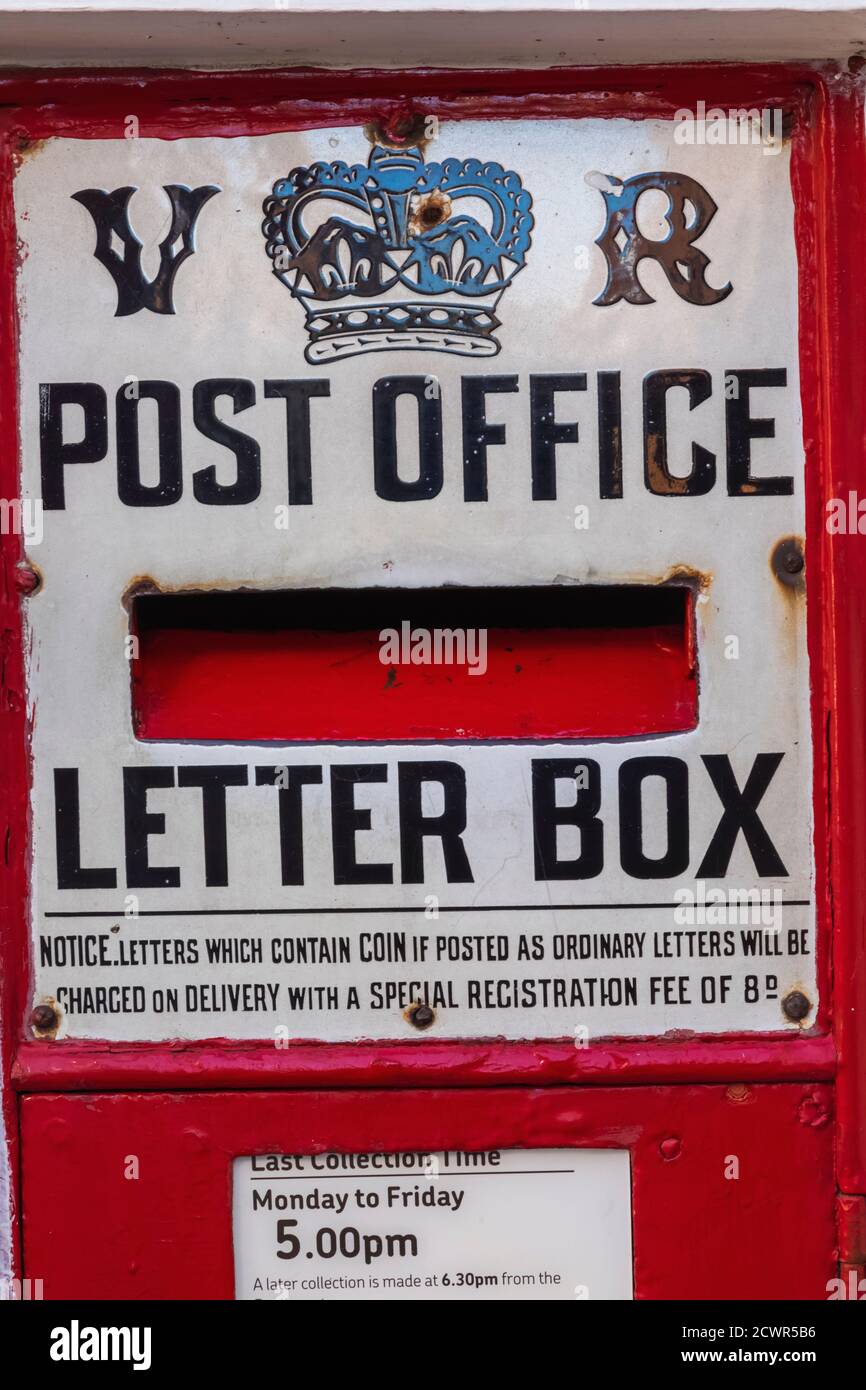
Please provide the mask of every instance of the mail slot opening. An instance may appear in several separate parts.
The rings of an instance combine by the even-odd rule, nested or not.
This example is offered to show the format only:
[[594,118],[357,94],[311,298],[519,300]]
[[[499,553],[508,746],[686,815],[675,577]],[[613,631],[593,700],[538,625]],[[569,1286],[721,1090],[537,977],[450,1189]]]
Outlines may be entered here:
[[139,739],[242,742],[539,740],[639,736],[694,729],[698,715],[692,593],[687,586],[541,586],[505,588],[369,589],[208,592],[138,595],[131,604],[133,721]]

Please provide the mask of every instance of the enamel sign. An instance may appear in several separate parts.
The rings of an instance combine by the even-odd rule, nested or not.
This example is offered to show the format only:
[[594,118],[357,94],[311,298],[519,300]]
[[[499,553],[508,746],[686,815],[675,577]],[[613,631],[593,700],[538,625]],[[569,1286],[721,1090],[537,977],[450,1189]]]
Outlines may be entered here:
[[625,1300],[632,1298],[631,1190],[628,1152],[587,1149],[514,1149],[480,1152],[264,1155],[234,1160],[234,1230],[236,1298],[267,1301],[352,1300],[504,1301]]
[[798,374],[797,263],[788,146],[690,144],[673,120],[435,121],[403,148],[355,125],[239,138],[49,139],[23,158],[16,180],[23,489],[28,557],[41,582],[28,601],[28,693],[32,724],[32,991],[52,1036],[114,1039],[528,1039],[792,1031],[814,1024],[816,1002],[809,695],[803,558],[804,462]]

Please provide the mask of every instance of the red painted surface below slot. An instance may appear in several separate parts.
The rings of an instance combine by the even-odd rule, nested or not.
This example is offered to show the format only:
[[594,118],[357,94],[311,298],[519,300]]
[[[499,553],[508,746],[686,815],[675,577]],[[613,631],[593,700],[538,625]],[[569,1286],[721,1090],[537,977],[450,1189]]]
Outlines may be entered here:
[[486,671],[474,673],[470,664],[382,664],[379,631],[229,631],[166,629],[143,633],[134,679],[135,728],[142,739],[285,740],[548,739],[662,733],[693,728],[697,718],[697,686],[691,667],[686,630],[682,626],[662,625],[629,629],[490,629],[487,638]]

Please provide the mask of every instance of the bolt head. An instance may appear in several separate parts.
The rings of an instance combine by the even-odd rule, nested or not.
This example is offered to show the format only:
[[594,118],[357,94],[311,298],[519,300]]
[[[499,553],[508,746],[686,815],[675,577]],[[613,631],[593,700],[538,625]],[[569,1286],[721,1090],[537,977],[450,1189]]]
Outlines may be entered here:
[[373,121],[365,128],[365,132],[372,143],[389,145],[393,148],[405,148],[418,143],[424,138],[425,120],[423,113],[404,107]]
[[41,575],[29,565],[23,564],[15,568],[14,575],[15,587],[20,594],[29,595],[35,592],[41,586]]
[[30,1026],[37,1031],[48,1031],[56,1027],[59,1021],[55,1010],[51,1005],[43,1004],[35,1007],[32,1011],[30,1017]]
[[805,560],[802,543],[796,536],[788,536],[779,541],[774,548],[771,558],[771,565],[773,572],[781,583],[789,587],[799,589],[802,584],[802,577],[805,566]]
[[682,1147],[681,1140],[677,1137],[672,1136],[662,1140],[659,1146],[659,1150],[663,1158],[667,1160],[672,1160],[676,1158],[680,1155]]
[[782,1002],[782,1010],[786,1017],[793,1022],[802,1022],[812,1010],[812,1004],[805,994],[795,989],[785,996]]
[[425,1029],[431,1026],[435,1019],[435,1015],[433,1009],[428,1005],[423,1003],[419,1003],[408,1010],[408,1018],[413,1027],[420,1029]]

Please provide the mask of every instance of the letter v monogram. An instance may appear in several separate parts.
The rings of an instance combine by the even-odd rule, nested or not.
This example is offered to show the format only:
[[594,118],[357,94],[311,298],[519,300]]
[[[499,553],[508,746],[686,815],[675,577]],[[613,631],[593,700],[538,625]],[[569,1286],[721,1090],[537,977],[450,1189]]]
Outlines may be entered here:
[[[97,237],[94,255],[112,275],[118,292],[118,303],[115,316],[127,316],[146,308],[156,313],[174,314],[172,291],[175,277],[181,265],[195,250],[194,233],[197,217],[205,203],[221,190],[213,184],[192,189],[184,185],[164,185],[173,210],[169,232],[160,244],[160,265],[156,276],[150,281],[146,280],[141,269],[142,245],[129,223],[128,202],[137,187],[123,187],[110,192],[98,189],[86,189],[70,195],[89,211],[96,225]],[[122,257],[111,243],[113,235],[119,239],[124,248]]]

